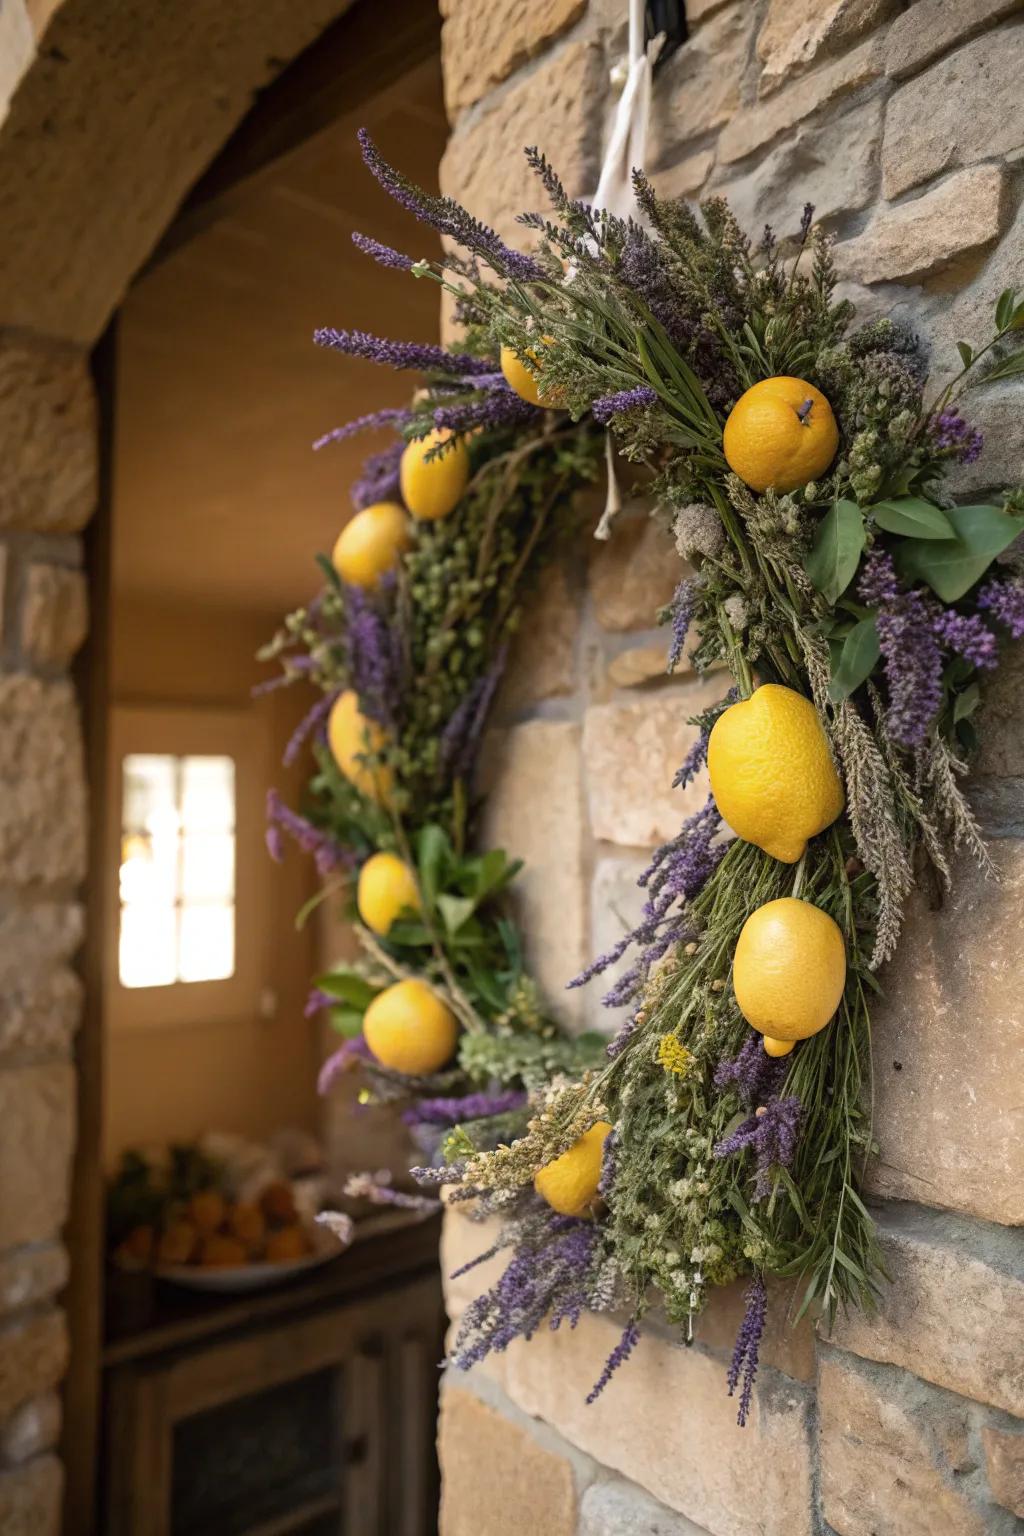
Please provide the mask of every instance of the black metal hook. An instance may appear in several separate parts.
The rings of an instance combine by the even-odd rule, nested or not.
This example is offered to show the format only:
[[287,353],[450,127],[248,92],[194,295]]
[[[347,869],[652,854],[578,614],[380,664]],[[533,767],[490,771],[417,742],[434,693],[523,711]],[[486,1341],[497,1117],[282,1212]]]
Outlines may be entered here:
[[662,33],[665,39],[653,67],[655,74],[666,61],[685,41],[688,36],[684,0],[646,0],[645,11],[645,45]]

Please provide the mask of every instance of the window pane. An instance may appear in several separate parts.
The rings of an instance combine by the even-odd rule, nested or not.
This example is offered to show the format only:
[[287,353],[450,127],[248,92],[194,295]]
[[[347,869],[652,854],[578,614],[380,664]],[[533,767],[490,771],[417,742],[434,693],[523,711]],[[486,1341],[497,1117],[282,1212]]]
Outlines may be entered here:
[[122,837],[120,875],[120,903],[142,906],[173,905],[176,899],[178,884],[178,852],[177,839],[155,838],[136,833],[128,833]]
[[172,984],[176,979],[176,958],[177,912],[174,906],[127,906],[122,908],[119,947],[119,974],[122,985],[127,988],[150,987]]
[[230,757],[216,756],[191,756],[182,759],[182,788],[181,809],[183,821],[187,831],[228,831],[234,826],[235,810],[234,762]]
[[186,904],[197,902],[221,902],[230,900],[234,893],[234,865],[235,843],[232,833],[202,833],[195,835],[185,835],[182,846],[182,897]]
[[123,759],[123,805],[122,824],[125,831],[162,834],[177,828],[176,795],[176,759],[171,755],[131,754]]
[[180,911],[180,937],[178,961],[178,976],[182,982],[192,982],[225,979],[231,976],[234,970],[234,907],[226,904],[187,906]]

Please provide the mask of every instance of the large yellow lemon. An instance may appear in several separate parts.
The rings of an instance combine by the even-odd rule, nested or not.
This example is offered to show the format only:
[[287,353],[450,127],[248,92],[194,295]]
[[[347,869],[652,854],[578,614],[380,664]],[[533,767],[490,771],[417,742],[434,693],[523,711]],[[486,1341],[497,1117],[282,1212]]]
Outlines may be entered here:
[[362,920],[376,935],[385,936],[400,912],[419,910],[419,894],[412,871],[402,859],[390,852],[378,852],[370,857],[361,868],[357,885],[357,909]]
[[429,1075],[445,1065],[454,1052],[457,1035],[457,1026],[454,1014],[422,980],[412,978],[395,983],[379,994],[366,1009],[363,1022],[363,1034],[370,1049],[382,1066],[409,1075]]
[[404,508],[393,502],[380,502],[367,507],[355,515],[341,532],[334,546],[332,562],[342,581],[365,588],[373,586],[385,572],[391,570],[412,542],[409,518]]
[[330,750],[340,772],[367,798],[381,804],[387,804],[393,788],[394,772],[385,764],[373,764],[366,761],[367,757],[381,753],[388,743],[388,733],[376,722],[364,716],[359,709],[358,698],[354,690],[345,690],[336,700],[329,714],[327,732]]
[[[505,380],[514,393],[532,405],[542,407],[552,406],[554,402],[551,397],[542,397],[535,375],[512,348],[503,345],[500,350],[500,367]],[[537,353],[531,349],[526,355],[529,361],[536,366],[539,361]],[[550,345],[555,338],[545,335],[542,339],[544,345]]]
[[776,376],[753,385],[737,401],[725,423],[722,448],[730,468],[753,490],[761,492],[770,488],[780,492],[794,490],[821,476],[830,465],[838,447],[839,433],[829,402],[814,386],[791,376]]
[[749,699],[730,706],[715,723],[709,738],[708,764],[711,787],[719,812],[733,832],[783,862],[796,863],[804,853],[808,839],[828,827],[844,809],[844,793],[814,704],[800,694],[776,684],[764,684]]
[[582,1216],[589,1211],[597,1195],[602,1165],[603,1144],[612,1127],[608,1122],[598,1121],[563,1154],[538,1171],[534,1180],[534,1188],[556,1212],[568,1216]]
[[733,962],[733,986],[738,1006],[751,1026],[765,1036],[765,1048],[773,1057],[788,1054],[794,1042],[815,1034],[829,1023],[838,1008],[845,987],[846,961],[842,931],[830,916],[809,902],[789,897],[772,901],[755,910],[747,920],[738,939]]
[[456,506],[464,493],[469,478],[470,466],[468,450],[462,438],[456,438],[454,444],[441,456],[426,463],[426,455],[440,442],[448,440],[451,435],[446,429],[436,429],[425,437],[410,442],[403,452],[400,464],[400,487],[405,504],[416,520],[436,520],[447,516]]

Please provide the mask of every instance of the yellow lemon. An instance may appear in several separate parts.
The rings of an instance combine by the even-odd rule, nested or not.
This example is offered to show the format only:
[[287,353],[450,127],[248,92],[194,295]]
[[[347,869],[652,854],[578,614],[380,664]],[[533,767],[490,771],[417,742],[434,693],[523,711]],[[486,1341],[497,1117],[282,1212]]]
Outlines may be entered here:
[[366,1009],[363,1022],[363,1034],[370,1049],[382,1066],[405,1074],[420,1076],[434,1073],[449,1060],[456,1048],[457,1026],[454,1014],[423,981],[412,978],[395,983],[379,994]]
[[595,1200],[601,1175],[603,1144],[612,1127],[608,1122],[598,1121],[563,1154],[538,1171],[534,1180],[534,1188],[556,1212],[568,1216],[581,1216],[587,1213]]
[[[541,396],[536,377],[512,348],[503,345],[500,350],[500,369],[506,381],[515,394],[532,405],[542,407],[554,404],[552,397],[545,398]],[[539,359],[535,351],[531,350],[525,355],[530,363],[538,365]],[[541,339],[544,345],[550,345],[555,339],[550,336],[545,336]]]
[[376,934],[385,937],[400,912],[419,910],[419,897],[416,882],[409,866],[394,853],[380,852],[371,856],[361,867],[357,887],[357,907],[363,922]]
[[796,863],[804,853],[808,839],[825,829],[840,815],[844,805],[843,792],[815,706],[799,693],[774,683],[758,687],[751,698],[728,707],[715,723],[709,738],[708,764],[711,787],[719,812],[734,833],[783,862]]
[[367,798],[381,804],[387,804],[393,788],[394,776],[390,766],[366,762],[366,756],[381,753],[388,743],[388,733],[376,722],[362,715],[355,690],[346,690],[336,700],[329,714],[327,732],[330,750],[340,772]]
[[795,1041],[814,1035],[828,1024],[837,1010],[845,987],[846,969],[845,946],[841,930],[830,916],[809,902],[790,897],[769,902],[753,912],[744,925],[737,942],[733,964],[733,986],[738,1006],[751,1026],[765,1036],[765,1048],[773,1057],[789,1053]]
[[435,520],[445,517],[455,508],[465,491],[470,471],[469,455],[464,441],[460,438],[441,456],[425,463],[426,455],[440,442],[448,440],[451,435],[446,429],[436,429],[425,437],[410,442],[403,451],[400,463],[400,487],[405,504],[416,520]]
[[383,574],[394,567],[402,553],[411,547],[412,540],[408,515],[403,507],[393,502],[380,502],[367,507],[355,515],[341,532],[334,546],[332,562],[340,578],[346,582],[363,588],[373,586]]
[[788,376],[776,376],[753,385],[737,401],[725,423],[722,448],[730,468],[753,490],[761,492],[770,488],[780,492],[794,490],[821,476],[834,459],[839,440],[838,429],[828,400],[815,387],[802,380]]

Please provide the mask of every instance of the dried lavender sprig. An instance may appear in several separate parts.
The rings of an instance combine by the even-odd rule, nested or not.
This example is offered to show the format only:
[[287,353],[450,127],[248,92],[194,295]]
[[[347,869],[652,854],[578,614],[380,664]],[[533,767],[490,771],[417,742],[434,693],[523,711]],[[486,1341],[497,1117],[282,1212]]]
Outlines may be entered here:
[[319,327],[313,333],[314,344],[401,370],[412,369],[427,373],[438,372],[463,376],[471,376],[494,371],[494,359],[479,358],[467,353],[453,353],[442,345],[397,341],[358,330],[345,330],[332,327]]
[[786,1075],[787,1065],[784,1060],[770,1057],[764,1049],[762,1037],[751,1031],[735,1058],[721,1060],[715,1070],[713,1081],[716,1087],[723,1090],[733,1086],[742,1099],[750,1106],[769,1098],[777,1092]]
[[345,440],[364,431],[392,428],[399,430],[413,421],[415,413],[405,408],[384,408],[353,419],[316,439],[312,445],[314,452],[329,444]]
[[309,737],[318,733],[323,734],[327,718],[337,697],[336,690],[322,696],[313,704],[291,734],[282,755],[282,764],[287,767],[292,766],[297,760],[304,745]]
[[658,395],[651,386],[642,385],[600,397],[593,402],[592,411],[595,420],[602,425],[607,425],[616,416],[632,410],[647,408],[657,403]]
[[772,1190],[774,1169],[790,1168],[796,1149],[802,1112],[801,1100],[795,1096],[770,1099],[731,1134],[715,1145],[713,1155],[719,1159],[752,1149],[756,1160],[753,1198],[755,1202],[766,1199]]
[[640,1332],[635,1319],[631,1319],[626,1326],[618,1343],[610,1353],[599,1378],[585,1400],[588,1406],[593,1404],[604,1390],[617,1370],[629,1357],[639,1340]]
[[318,1074],[317,1091],[320,1096],[326,1096],[333,1088],[341,1076],[361,1061],[373,1060],[373,1055],[362,1034],[346,1040],[324,1061]]
[[455,708],[441,732],[439,743],[439,760],[443,772],[457,778],[466,778],[471,771],[485,724],[506,664],[508,647],[503,644],[499,649],[489,670],[475,681]]
[[381,1174],[363,1173],[349,1175],[343,1191],[349,1198],[366,1200],[375,1205],[433,1213],[441,1209],[441,1202],[433,1198],[395,1189]]
[[754,1277],[745,1295],[746,1310],[738,1331],[727,1379],[729,1396],[733,1396],[742,1376],[743,1381],[737,1418],[738,1427],[745,1427],[752,1399],[752,1393],[759,1362],[759,1350],[764,1330],[767,1310],[767,1295],[762,1274],[758,1273]]
[[346,625],[345,642],[351,682],[359,698],[360,708],[365,714],[385,727],[394,728],[401,717],[405,684],[405,652],[395,618],[385,611],[395,584],[393,573],[388,573],[380,581],[374,594],[352,584],[344,587]]
[[353,507],[358,511],[382,501],[400,501],[400,466],[405,443],[400,440],[378,454],[370,455],[364,462],[360,476],[350,485],[349,494]]
[[274,861],[279,863],[285,852],[281,832],[287,833],[303,851],[313,856],[319,873],[325,875],[340,870],[354,868],[355,860],[351,851],[334,840],[329,834],[286,806],[275,788],[267,791],[266,808],[268,825],[266,835],[267,849]]
[[380,265],[395,270],[411,271],[416,264],[414,259],[395,249],[359,232],[352,232],[352,242],[362,253],[368,256]]
[[432,416],[437,428],[462,433],[481,427],[493,429],[520,424],[540,418],[540,409],[523,400],[509,389],[494,388],[481,397],[471,401],[436,407]]
[[360,129],[357,136],[364,162],[383,189],[402,207],[420,221],[482,257],[501,275],[523,282],[543,281],[547,274],[539,262],[507,246],[494,230],[473,218],[452,198],[431,196],[417,188],[391,166],[380,154],[366,129]]
[[403,1121],[410,1126],[426,1125],[451,1126],[473,1120],[489,1118],[523,1108],[528,1098],[524,1091],[511,1089],[495,1093],[482,1092],[458,1098],[452,1097],[426,1098],[415,1101],[402,1115]]
[[1016,641],[1024,638],[1024,583],[1018,577],[1005,580],[993,579],[980,590],[977,600],[978,607],[992,613],[996,620],[1005,626]]

